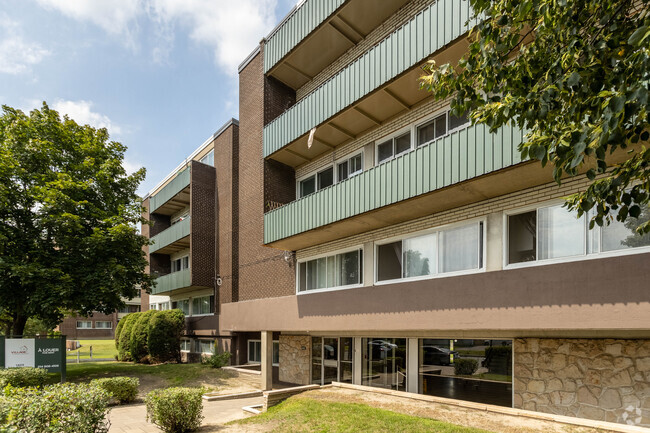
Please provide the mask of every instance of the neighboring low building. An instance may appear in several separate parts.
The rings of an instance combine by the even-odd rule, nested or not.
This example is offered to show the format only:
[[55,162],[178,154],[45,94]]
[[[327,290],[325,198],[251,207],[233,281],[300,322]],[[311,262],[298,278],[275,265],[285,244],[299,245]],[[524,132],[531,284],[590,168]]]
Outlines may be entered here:
[[137,297],[130,300],[125,300],[125,307],[110,314],[96,313],[89,317],[78,316],[65,318],[62,322],[56,329],[66,336],[68,340],[77,340],[110,339],[114,338],[115,329],[119,320],[127,314],[140,311],[141,298]]

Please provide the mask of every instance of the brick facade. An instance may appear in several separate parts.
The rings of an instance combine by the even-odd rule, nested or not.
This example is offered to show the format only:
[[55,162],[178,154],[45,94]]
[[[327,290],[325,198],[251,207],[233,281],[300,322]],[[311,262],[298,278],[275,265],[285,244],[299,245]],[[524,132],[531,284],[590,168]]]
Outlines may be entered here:
[[190,197],[190,222],[191,226],[190,235],[190,242],[191,280],[193,286],[214,287],[215,283],[215,202],[215,168],[197,161],[191,161]]
[[[109,339],[114,338],[114,333],[118,320],[117,313],[108,314],[96,313],[89,317],[85,317],[81,316],[65,318],[58,326],[58,330],[70,340],[89,339]],[[92,321],[92,329],[77,329],[77,321]],[[104,321],[111,322],[111,329],[96,329],[96,321]]]

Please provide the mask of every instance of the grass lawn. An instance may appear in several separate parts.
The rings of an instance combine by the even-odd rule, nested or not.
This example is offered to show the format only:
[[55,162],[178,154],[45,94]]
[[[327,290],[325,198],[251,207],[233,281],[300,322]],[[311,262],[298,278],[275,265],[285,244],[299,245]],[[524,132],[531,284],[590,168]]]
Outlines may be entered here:
[[250,424],[260,425],[264,431],[277,432],[364,432],[372,431],[391,432],[429,432],[452,433],[484,433],[488,431],[465,427],[425,418],[401,414],[356,403],[338,403],[315,400],[307,397],[294,398],[285,401],[262,414],[232,423],[245,425]]
[[[93,353],[93,358],[102,359],[114,359],[117,354],[117,350],[115,346],[115,341],[111,339],[109,340],[78,340],[82,347],[79,350],[81,359],[89,359],[90,355],[90,348],[92,345]],[[73,362],[77,357],[77,350],[67,352],[68,363]]]

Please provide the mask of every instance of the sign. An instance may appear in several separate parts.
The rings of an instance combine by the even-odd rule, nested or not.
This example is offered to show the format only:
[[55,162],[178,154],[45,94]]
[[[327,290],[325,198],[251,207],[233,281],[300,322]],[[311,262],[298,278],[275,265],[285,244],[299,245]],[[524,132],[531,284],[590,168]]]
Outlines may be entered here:
[[5,364],[5,337],[1,336],[0,337],[0,368],[4,368]]
[[61,366],[65,359],[65,354],[62,354],[61,349],[62,344],[60,339],[35,339],[35,366],[38,368],[42,368],[52,373],[61,372]]
[[35,367],[35,339],[5,339],[5,368],[22,367]]

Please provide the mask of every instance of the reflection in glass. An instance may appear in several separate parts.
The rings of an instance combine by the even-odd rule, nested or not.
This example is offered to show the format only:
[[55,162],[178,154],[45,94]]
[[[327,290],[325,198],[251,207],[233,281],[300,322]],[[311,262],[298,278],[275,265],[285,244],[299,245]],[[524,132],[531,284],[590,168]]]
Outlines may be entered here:
[[512,343],[508,340],[436,339],[419,339],[419,383],[418,392],[422,394],[506,406],[512,406]]
[[410,132],[409,132],[395,139],[395,155],[397,155],[404,152],[409,150],[411,147]]
[[[640,236],[636,231],[638,226],[650,220],[650,207],[646,207],[638,218],[628,217],[625,222],[620,222],[614,219],[610,224],[601,228],[602,234],[602,251],[611,251],[639,247],[650,246],[650,233]],[[616,214],[611,215],[615,218]]]
[[537,222],[537,211],[532,211],[516,215],[512,215],[508,217],[508,263],[518,263],[532,261],[536,260]]
[[580,255],[585,253],[585,221],[584,217],[576,218],[576,215],[560,205],[538,209],[538,225],[539,259],[546,259],[571,256]]
[[334,174],[333,167],[331,167],[319,173],[318,174],[318,188],[319,190],[327,187],[332,185],[333,184]]
[[407,362],[406,339],[384,338],[364,338],[362,341],[362,385],[391,389],[402,391],[406,391],[406,370]]
[[377,246],[377,277],[378,281],[383,281],[402,278],[402,242],[400,241]]
[[441,249],[440,254],[440,272],[450,272],[473,269],[477,269],[481,267],[480,258],[482,247],[482,237],[480,231],[480,224],[473,224],[440,232]]
[[378,145],[377,148],[377,159],[379,163],[390,158],[393,156],[393,144],[392,139]]
[[321,384],[322,372],[322,337],[312,337],[312,382],[310,383],[319,385]]
[[312,176],[300,182],[300,197],[303,197],[312,193],[316,191],[316,183],[315,176]]
[[430,235],[422,236],[415,238],[406,239],[403,241],[405,268],[405,277],[425,276],[434,274],[436,270],[436,233]]
[[345,383],[353,383],[353,338],[340,338],[340,376],[339,381]]
[[299,264],[299,291],[307,291],[311,290],[338,287],[362,283],[362,250],[355,250],[348,252],[311,260]]

